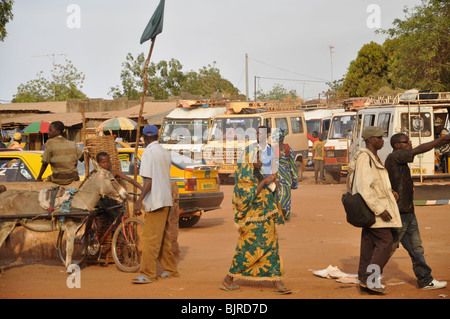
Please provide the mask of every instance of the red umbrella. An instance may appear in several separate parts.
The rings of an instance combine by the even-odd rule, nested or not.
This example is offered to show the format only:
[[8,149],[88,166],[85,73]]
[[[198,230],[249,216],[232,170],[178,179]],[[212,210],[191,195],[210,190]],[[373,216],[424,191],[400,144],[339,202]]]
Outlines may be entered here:
[[23,129],[21,133],[26,135],[31,134],[37,134],[48,133],[49,129],[50,122],[42,121],[43,120],[36,122],[32,123],[25,128]]

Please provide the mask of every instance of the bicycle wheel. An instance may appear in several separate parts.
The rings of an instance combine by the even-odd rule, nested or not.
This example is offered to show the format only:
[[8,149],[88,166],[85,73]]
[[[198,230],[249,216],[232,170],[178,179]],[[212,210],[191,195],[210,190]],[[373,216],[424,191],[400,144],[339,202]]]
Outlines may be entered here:
[[123,223],[119,225],[114,234],[112,244],[113,258],[119,270],[126,272],[135,272],[139,270],[142,252],[141,238],[144,230],[144,221],[138,218],[127,218]]
[[[86,260],[87,256],[87,252],[86,249],[82,250],[83,240],[84,228],[84,224],[77,232],[75,236],[74,243],[74,247],[73,251],[71,264],[75,264],[81,267]],[[66,246],[67,238],[65,230],[60,230],[57,241],[57,245],[58,253],[60,259],[65,266],[66,260]]]

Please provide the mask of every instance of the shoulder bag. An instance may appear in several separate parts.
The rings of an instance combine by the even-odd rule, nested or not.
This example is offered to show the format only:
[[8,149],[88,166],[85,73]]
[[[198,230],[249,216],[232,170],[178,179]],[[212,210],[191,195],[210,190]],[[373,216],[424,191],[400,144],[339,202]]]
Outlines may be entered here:
[[[342,196],[342,201],[346,214],[347,222],[356,227],[369,227],[375,223],[375,215],[369,208],[362,197],[359,193],[351,194],[351,192],[348,192]],[[356,166],[353,175],[352,182],[350,190],[352,190],[355,177],[356,173]],[[370,164],[372,160],[369,156]]]

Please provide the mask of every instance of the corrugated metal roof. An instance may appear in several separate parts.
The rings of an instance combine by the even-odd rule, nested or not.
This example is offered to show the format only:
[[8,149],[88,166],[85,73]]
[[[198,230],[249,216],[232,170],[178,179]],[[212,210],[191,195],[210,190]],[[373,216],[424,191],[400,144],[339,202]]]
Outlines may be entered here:
[[42,112],[61,113],[66,113],[66,101],[56,101],[54,102],[45,102],[23,103],[14,103],[0,104],[0,111],[38,111]]
[[[6,118],[2,119],[2,125],[27,125],[42,120],[50,122],[55,121],[61,121],[68,127],[83,123],[81,113],[54,112],[45,114],[44,119],[42,114],[37,113]],[[85,113],[86,120],[93,119],[102,119],[104,120],[121,116],[136,119],[138,118],[140,109],[140,104],[125,110],[105,112],[89,112]],[[154,115],[158,116],[163,113],[169,112],[177,107],[175,102],[146,102],[144,105],[143,114],[143,118],[146,119]],[[33,106],[24,107],[18,105],[17,110],[33,110]],[[47,102],[43,104],[59,103],[58,104],[64,103],[64,112],[65,110],[65,102]],[[17,103],[20,104],[41,104],[39,103]],[[47,107],[42,109],[40,110],[47,109]]]

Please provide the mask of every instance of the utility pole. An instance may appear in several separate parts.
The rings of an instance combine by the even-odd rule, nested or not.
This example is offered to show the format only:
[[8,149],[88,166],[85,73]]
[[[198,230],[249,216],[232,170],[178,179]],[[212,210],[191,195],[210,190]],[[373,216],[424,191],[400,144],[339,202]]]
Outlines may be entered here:
[[334,47],[335,46],[329,45],[330,54],[331,66],[331,82],[333,82],[333,67],[332,54],[336,51],[333,51]]
[[246,82],[246,101],[250,100],[249,99],[249,91],[248,74],[248,55],[246,52],[245,57],[245,66]]
[[257,94],[257,90],[256,88],[257,84],[256,83],[256,79],[259,77],[255,76],[254,77],[254,101],[256,101]]
[[[52,71],[53,81],[54,79],[54,75],[55,61],[55,57],[58,56],[67,56],[67,54],[50,54],[46,55],[32,56],[33,57],[47,57],[51,56],[52,58]],[[54,96],[53,100],[56,100],[56,83],[54,80]]]

